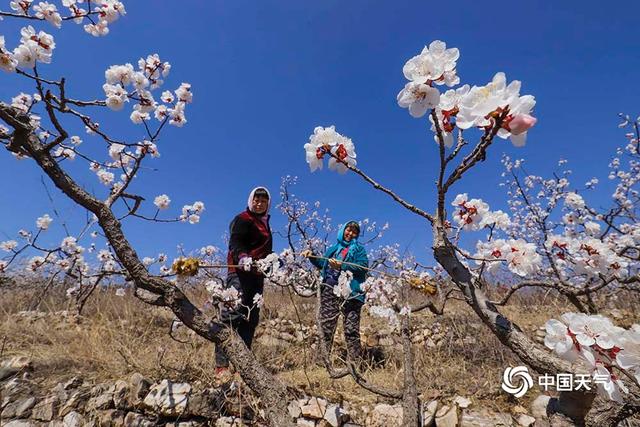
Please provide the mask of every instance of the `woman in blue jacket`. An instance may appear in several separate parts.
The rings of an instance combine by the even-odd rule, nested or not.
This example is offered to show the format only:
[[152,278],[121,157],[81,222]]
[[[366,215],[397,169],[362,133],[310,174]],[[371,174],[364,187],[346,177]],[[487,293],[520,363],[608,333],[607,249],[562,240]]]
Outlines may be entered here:
[[[321,270],[322,279],[320,303],[320,318],[321,328],[327,350],[330,354],[334,335],[340,313],[344,315],[344,330],[349,360],[358,361],[362,356],[362,349],[360,339],[360,318],[365,295],[361,287],[366,278],[366,271],[364,267],[368,267],[368,260],[366,250],[358,241],[360,230],[359,224],[354,221],[349,221],[342,226],[337,235],[337,242],[327,249],[322,259],[313,257],[311,251],[304,251],[302,255],[308,257],[312,263]],[[338,286],[339,274],[344,271],[349,271],[354,275],[349,285],[351,290],[347,298],[339,297],[333,290]]]

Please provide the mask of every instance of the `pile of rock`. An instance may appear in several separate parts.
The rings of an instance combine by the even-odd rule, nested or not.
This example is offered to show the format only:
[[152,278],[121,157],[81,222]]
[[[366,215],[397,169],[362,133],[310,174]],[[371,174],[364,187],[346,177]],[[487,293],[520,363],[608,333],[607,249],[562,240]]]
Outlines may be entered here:
[[[447,332],[445,327],[439,321],[432,324],[414,325],[412,336],[412,342],[416,345],[425,345],[430,348],[435,348],[443,346],[447,340]],[[367,345],[371,347],[375,347],[379,346],[386,347],[401,347],[401,338],[398,333],[390,328],[380,327],[365,327],[362,331],[363,338]]]
[[257,330],[256,337],[263,345],[274,346],[286,346],[292,344],[299,344],[307,342],[314,342],[317,329],[315,325],[309,326],[294,322],[288,319],[275,318],[267,321]]
[[[533,417],[523,413],[514,415],[506,413],[495,413],[482,409],[478,410],[470,409],[472,401],[459,395],[453,401],[446,403],[435,400],[424,403],[421,416],[423,427],[494,427],[498,426],[507,427],[532,427],[537,420]],[[400,404],[378,404],[367,414],[365,424],[369,427],[402,427],[403,409]]]
[[174,382],[166,379],[155,384],[137,373],[126,379],[109,383],[93,384],[74,377],[47,390],[39,386],[38,382],[31,380],[28,372],[31,365],[29,359],[16,357],[5,361],[0,366],[0,372],[3,372],[0,389],[0,425],[13,427],[30,426],[74,427],[87,426],[154,426],[158,425],[192,427],[210,424],[212,420],[223,418],[223,426],[227,420],[223,415],[236,415],[229,412],[228,398],[222,390],[211,388],[196,391],[190,384]]
[[[256,339],[260,341],[262,345],[273,346],[286,346],[294,344],[309,343],[315,342],[317,329],[316,325],[308,326],[288,319],[274,318],[266,321],[259,327],[256,333]],[[470,330],[468,334],[454,338],[450,328],[437,321],[431,324],[414,325],[414,331],[412,335],[412,342],[417,345],[424,345],[430,348],[438,348],[455,341],[458,345],[475,345],[478,340],[474,337],[475,329],[480,325],[470,324],[465,324],[465,328]],[[393,328],[387,325],[367,325],[362,327],[361,332],[362,339],[366,347],[393,347],[401,350],[401,338]],[[336,334],[336,342],[339,346],[342,341],[342,334]]]
[[[142,427],[160,426],[171,427],[196,427],[200,426],[233,427],[256,425],[263,425],[261,419],[245,401],[240,400],[233,384],[220,388],[197,389],[188,383],[175,382],[165,379],[155,384],[137,373],[125,380],[119,380],[111,383],[91,384],[76,376],[45,391],[26,374],[31,365],[29,359],[16,357],[6,361],[0,365],[6,374],[0,385],[0,424],[4,427],[76,427],[87,426]],[[333,427],[348,426],[349,415],[346,410],[321,398],[310,397],[290,402],[289,409],[293,422],[304,426]]]
[[401,346],[401,342],[397,333],[390,326],[366,325],[361,330],[361,335],[363,340],[367,347],[380,347]]
[[309,427],[339,427],[358,426],[349,422],[350,416],[345,409],[335,404],[330,403],[324,399],[316,397],[310,397],[296,400],[291,402],[288,407],[289,413],[292,419],[298,426]]
[[[223,388],[200,388],[184,382],[174,382],[167,379],[154,383],[137,373],[124,380],[98,384],[92,384],[75,377],[46,390],[30,379],[31,361],[24,357],[15,357],[0,363],[0,395],[0,424],[4,427],[78,427],[83,426],[148,427],[154,426],[177,427],[197,427],[201,426],[234,427],[263,425],[263,420],[245,400],[240,399],[234,385],[228,385]],[[535,400],[530,412],[518,405],[509,413],[495,413],[482,408],[474,409],[471,400],[457,395],[454,399],[424,400],[421,416],[423,427],[487,427],[494,426],[527,427],[548,425],[546,412],[549,396],[541,396]],[[294,425],[309,427],[355,427],[361,425],[373,427],[393,427],[402,425],[403,411],[401,404],[380,403],[374,406],[353,407],[346,403],[339,405],[318,397],[310,396],[289,402],[288,411]]]

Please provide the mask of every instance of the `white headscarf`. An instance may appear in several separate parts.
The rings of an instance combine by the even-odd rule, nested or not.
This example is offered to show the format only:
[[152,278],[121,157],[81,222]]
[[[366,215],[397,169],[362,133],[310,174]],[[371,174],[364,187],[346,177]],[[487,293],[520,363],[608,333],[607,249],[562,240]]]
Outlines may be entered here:
[[255,188],[250,192],[247,205],[250,211],[253,212],[252,207],[252,202],[254,198],[255,192],[260,189],[261,189],[267,192],[268,198],[267,208],[264,214],[268,214],[270,209],[271,201],[271,196],[269,191],[266,187],[260,186]]

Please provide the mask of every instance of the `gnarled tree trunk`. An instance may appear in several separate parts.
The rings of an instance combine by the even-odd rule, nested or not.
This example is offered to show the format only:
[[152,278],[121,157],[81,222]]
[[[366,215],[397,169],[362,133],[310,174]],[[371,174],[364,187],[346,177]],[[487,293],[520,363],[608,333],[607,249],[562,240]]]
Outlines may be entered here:
[[199,335],[221,347],[238,371],[249,388],[261,398],[268,419],[271,425],[276,427],[292,425],[287,410],[287,404],[290,397],[286,386],[267,371],[246,347],[235,331],[209,318],[190,301],[182,291],[167,280],[150,275],[124,234],[120,223],[109,206],[88,193],[63,171],[48,150],[44,149],[33,134],[34,130],[30,125],[28,117],[19,113],[7,104],[0,102],[0,118],[14,129],[8,150],[25,153],[32,157],[51,180],[63,193],[79,205],[96,215],[100,226],[120,262],[127,271],[135,287],[151,293],[153,296],[136,293],[139,298],[146,302],[170,308],[183,323]]
[[[537,372],[555,375],[559,373],[578,373],[587,374],[586,367],[578,364],[572,364],[559,358],[540,346],[523,333],[521,329],[498,311],[478,285],[478,281],[464,264],[457,258],[454,247],[447,237],[443,221],[437,217],[433,227],[433,251],[435,259],[444,269],[462,292],[466,301],[483,322],[505,346],[509,348],[526,364]],[[577,423],[582,424],[594,398],[594,392],[581,392],[561,393],[560,399],[554,401],[556,407],[548,409],[567,415]]]

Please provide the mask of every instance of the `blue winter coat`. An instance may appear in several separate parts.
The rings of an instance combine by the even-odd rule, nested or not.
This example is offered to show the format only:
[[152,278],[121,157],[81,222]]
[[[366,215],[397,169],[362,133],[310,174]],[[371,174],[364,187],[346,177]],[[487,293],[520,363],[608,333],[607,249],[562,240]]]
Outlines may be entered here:
[[[348,242],[343,241],[344,232],[346,225],[351,221],[347,221],[339,230],[337,236],[337,242],[332,246],[328,248],[324,254],[324,258],[337,258],[338,254],[345,248],[349,248],[346,257],[342,261],[368,267],[368,258],[365,248],[355,238]],[[363,302],[365,298],[365,293],[361,289],[361,284],[366,280],[366,270],[356,266],[342,263],[341,271],[351,271],[353,274],[353,278],[350,284],[351,292],[350,298],[355,298]],[[321,269],[321,273],[323,281],[326,279],[326,273],[328,268],[328,260],[324,259],[310,258],[310,260],[317,268]]]

